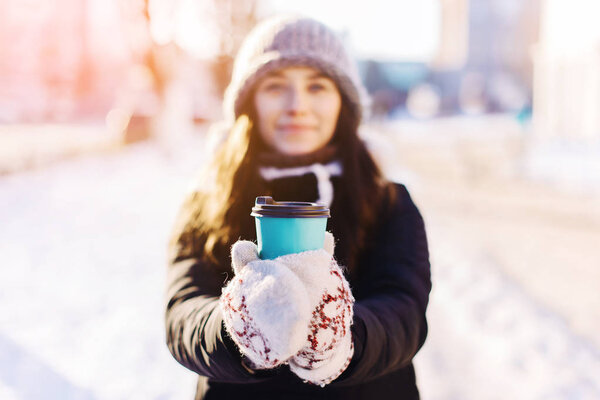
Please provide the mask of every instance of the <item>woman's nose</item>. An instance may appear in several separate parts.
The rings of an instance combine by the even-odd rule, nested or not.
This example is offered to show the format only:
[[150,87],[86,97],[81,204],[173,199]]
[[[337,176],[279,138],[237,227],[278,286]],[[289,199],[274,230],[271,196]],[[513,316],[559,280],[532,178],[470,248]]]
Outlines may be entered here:
[[287,99],[286,110],[289,113],[296,114],[306,112],[307,108],[307,98],[306,94],[301,90],[297,88],[291,88],[288,93]]

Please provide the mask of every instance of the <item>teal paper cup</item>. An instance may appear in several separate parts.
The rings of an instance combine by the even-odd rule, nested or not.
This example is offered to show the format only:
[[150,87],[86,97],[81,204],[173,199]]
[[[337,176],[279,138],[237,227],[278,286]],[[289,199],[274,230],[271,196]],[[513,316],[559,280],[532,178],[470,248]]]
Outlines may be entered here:
[[282,255],[323,248],[327,221],[330,216],[330,210],[325,206],[317,203],[286,201],[277,202],[268,196],[257,197],[251,215],[255,218],[259,255],[260,259],[272,259]]

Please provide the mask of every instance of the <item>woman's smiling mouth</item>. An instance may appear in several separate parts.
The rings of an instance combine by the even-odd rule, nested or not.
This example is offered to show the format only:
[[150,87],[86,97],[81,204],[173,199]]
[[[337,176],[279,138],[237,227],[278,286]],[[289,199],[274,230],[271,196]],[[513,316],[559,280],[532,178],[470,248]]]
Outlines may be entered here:
[[283,132],[292,134],[296,133],[300,133],[316,129],[313,127],[315,126],[304,124],[281,124],[283,125],[278,125],[278,130],[283,131]]

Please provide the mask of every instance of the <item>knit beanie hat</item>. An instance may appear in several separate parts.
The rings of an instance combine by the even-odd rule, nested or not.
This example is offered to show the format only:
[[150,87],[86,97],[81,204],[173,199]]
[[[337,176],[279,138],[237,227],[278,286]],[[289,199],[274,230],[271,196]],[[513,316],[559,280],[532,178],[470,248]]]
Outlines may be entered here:
[[256,83],[270,72],[287,66],[306,66],[318,69],[333,80],[359,120],[364,116],[368,101],[368,95],[361,82],[356,66],[346,51],[341,41],[330,28],[319,22],[310,18],[294,16],[278,16],[263,21],[250,32],[242,44],[234,62],[231,82],[225,92],[223,105],[225,118],[231,123],[240,115],[242,106],[247,99]]

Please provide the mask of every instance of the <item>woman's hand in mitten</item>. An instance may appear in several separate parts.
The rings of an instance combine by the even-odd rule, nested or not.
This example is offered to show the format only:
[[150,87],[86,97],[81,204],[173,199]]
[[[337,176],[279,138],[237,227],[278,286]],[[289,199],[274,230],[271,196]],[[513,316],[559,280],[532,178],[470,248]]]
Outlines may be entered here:
[[307,328],[311,319],[311,307],[305,286],[298,277],[287,267],[275,260],[259,260],[256,244],[248,241],[237,241],[232,248],[232,262],[235,275],[222,291],[220,302],[226,329],[240,350],[251,362],[256,369],[273,368],[287,361],[305,345]]
[[327,231],[324,249],[282,256],[274,260],[284,264],[297,275],[304,284],[308,293],[312,315],[310,322],[308,335],[304,340],[304,346],[289,362],[290,368],[296,375],[305,380],[314,384],[323,386],[334,380],[346,369],[352,358],[354,351],[351,333],[354,300],[348,283],[343,274],[342,270],[333,257],[334,241],[333,236]]

